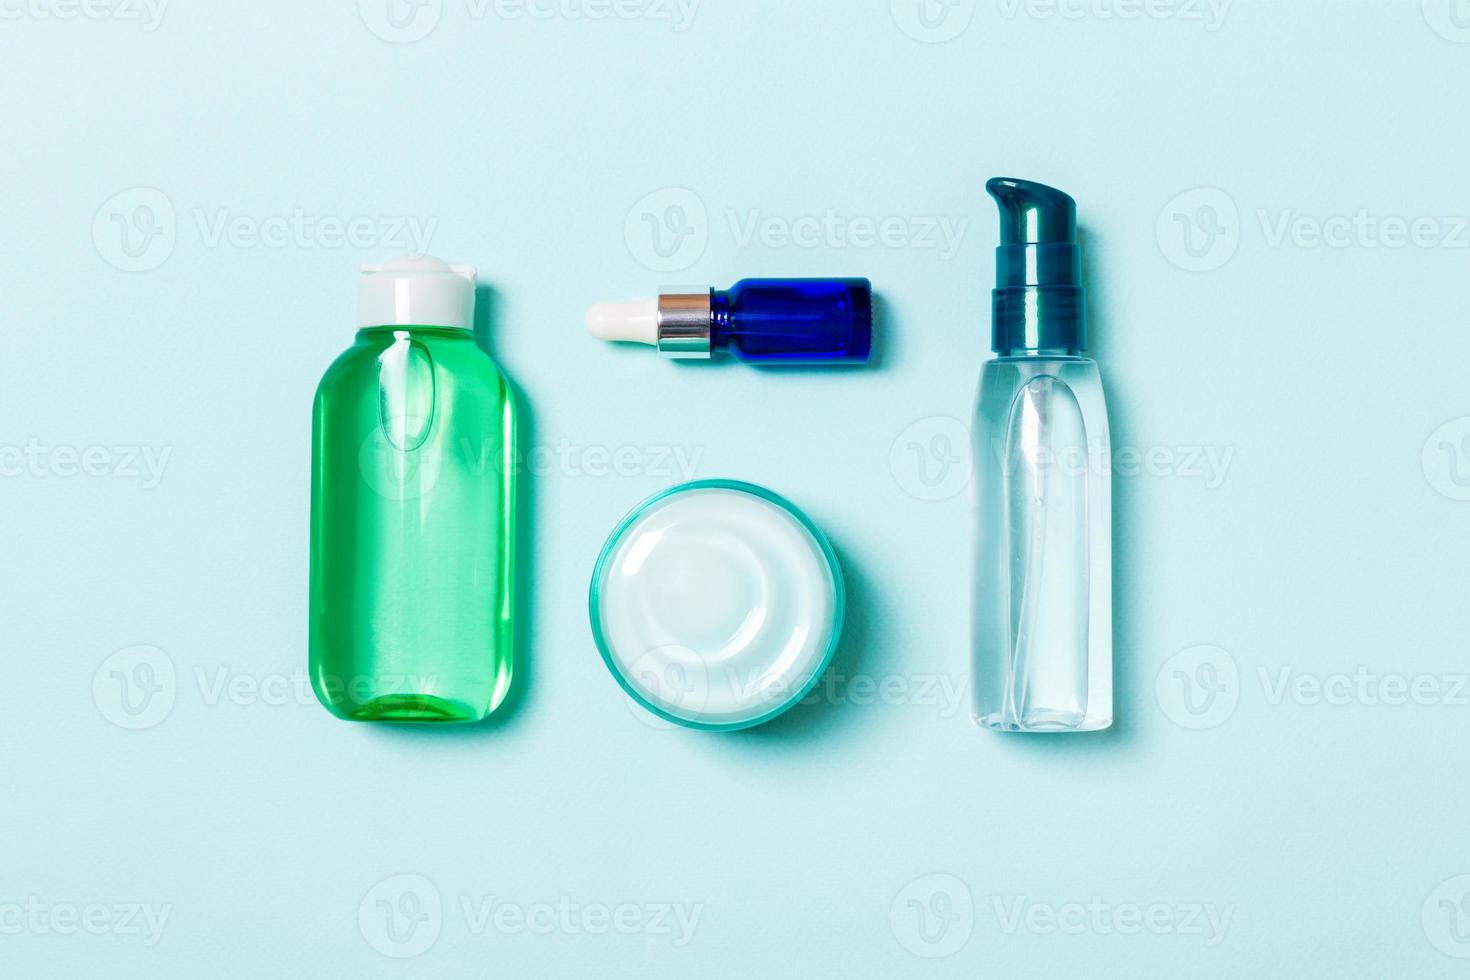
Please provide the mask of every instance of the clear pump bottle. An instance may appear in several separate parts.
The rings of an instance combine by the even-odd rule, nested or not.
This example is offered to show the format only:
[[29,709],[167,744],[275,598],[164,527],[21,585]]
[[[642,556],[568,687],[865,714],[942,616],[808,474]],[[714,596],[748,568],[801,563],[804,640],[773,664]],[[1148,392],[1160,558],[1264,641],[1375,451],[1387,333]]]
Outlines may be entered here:
[[986,184],[1000,209],[1001,227],[993,305],[993,346],[996,356],[983,367],[972,433],[975,474],[971,484],[975,531],[972,640],[974,720],[995,730],[1035,732],[1095,731],[1112,723],[1110,452],[1107,416],[1097,363],[1085,355],[1086,335],[1074,201],[1061,191],[1029,181],[997,177]]

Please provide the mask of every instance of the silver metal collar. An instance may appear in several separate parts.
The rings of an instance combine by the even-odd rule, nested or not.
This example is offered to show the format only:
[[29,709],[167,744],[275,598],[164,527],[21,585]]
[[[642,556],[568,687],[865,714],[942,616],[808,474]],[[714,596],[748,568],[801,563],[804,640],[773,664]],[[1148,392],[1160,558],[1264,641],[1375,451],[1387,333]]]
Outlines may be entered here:
[[663,353],[675,358],[710,359],[712,348],[711,319],[711,297],[709,289],[701,291],[687,290],[660,293],[657,308],[657,347]]

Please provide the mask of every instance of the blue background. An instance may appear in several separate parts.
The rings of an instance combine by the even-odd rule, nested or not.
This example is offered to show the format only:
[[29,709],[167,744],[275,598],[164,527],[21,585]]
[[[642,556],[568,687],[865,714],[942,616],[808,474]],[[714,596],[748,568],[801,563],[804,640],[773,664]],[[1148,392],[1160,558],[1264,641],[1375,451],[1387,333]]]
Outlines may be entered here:
[[[68,20],[57,0],[9,0],[0,23],[5,89],[0,165],[0,462],[3,466],[4,804],[0,814],[0,962],[8,975],[984,976],[1459,975],[1470,965],[1470,839],[1465,836],[1470,438],[1467,311],[1470,13],[1443,2],[1233,2],[1222,19],[1186,0],[1017,6],[1008,0],[918,4],[704,0],[682,26],[642,0],[598,20],[583,6],[406,6],[402,31],[386,25],[382,2],[169,4],[155,24],[108,0]],[[407,250],[395,219],[432,222],[431,253],[480,267],[489,349],[523,391],[531,440],[523,656],[512,709],[479,730],[389,730],[334,721],[304,688],[310,402],[316,379],[353,334],[357,264]],[[1154,459],[1115,477],[1117,727],[1098,737],[1002,737],[972,727],[963,694],[967,671],[967,515],[963,429],[987,343],[995,218],[981,183],[997,173],[1051,181],[1080,201],[1093,326],[1118,445]],[[761,730],[717,736],[660,728],[633,710],[597,658],[585,614],[586,579],[606,532],[641,498],[686,476],[755,480],[797,501],[834,541],[850,582],[851,618],[824,695]],[[725,364],[683,365],[588,339],[580,315],[592,300],[645,297],[661,284],[820,274],[870,276],[882,294],[878,361],[864,370],[778,372]],[[691,938],[655,922],[658,905],[699,915]],[[590,932],[582,915],[628,904],[624,928]],[[128,904],[169,915],[160,936],[129,927]],[[1367,692],[1360,679],[1420,686],[1408,704]],[[93,904],[99,934],[67,933],[67,912]],[[1189,919],[1190,906],[1231,916],[1222,936]],[[1230,462],[1213,480],[1189,460],[1210,451]],[[1131,907],[1165,925],[1127,931]],[[356,245],[331,229],[362,218]],[[1391,231],[1422,218],[1415,242]]]

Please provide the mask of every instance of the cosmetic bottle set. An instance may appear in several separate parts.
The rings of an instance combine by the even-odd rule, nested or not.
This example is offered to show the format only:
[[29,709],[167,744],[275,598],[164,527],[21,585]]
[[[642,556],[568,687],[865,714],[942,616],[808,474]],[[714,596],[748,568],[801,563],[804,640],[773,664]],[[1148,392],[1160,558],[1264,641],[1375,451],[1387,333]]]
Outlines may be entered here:
[[[326,372],[316,394],[313,430],[310,598],[310,677],[319,700],[332,714],[351,720],[404,722],[477,721],[497,710],[512,684],[516,530],[514,402],[506,378],[473,339],[474,268],[410,256],[363,270],[356,340]],[[1112,722],[1109,451],[1107,421],[1097,364],[1088,357],[1074,202],[1061,191],[1029,181],[996,178],[986,185],[1001,210],[992,317],[993,358],[982,368],[973,425],[972,662],[975,722],[998,731],[1057,732],[1102,730]],[[826,536],[793,503],[766,488],[735,480],[703,480],[667,488],[637,506],[612,530],[593,566],[588,608],[593,641],[615,681],[633,701],[663,721],[698,730],[734,730],[767,722],[799,702],[817,682],[837,649],[846,607],[842,571]],[[586,314],[594,338],[650,344],[673,358],[709,358],[719,353],[755,363],[863,364],[871,351],[872,297],[867,279],[744,279],[728,289],[668,290],[653,300],[596,304]]]

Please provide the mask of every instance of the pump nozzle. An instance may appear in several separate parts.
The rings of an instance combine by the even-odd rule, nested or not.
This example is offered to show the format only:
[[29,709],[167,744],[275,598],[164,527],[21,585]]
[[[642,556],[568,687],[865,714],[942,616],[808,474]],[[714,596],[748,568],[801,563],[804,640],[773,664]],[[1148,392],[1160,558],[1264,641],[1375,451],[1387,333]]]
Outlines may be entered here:
[[999,244],[996,251],[996,283],[993,295],[993,348],[1000,353],[1048,350],[1082,351],[1085,347],[1085,328],[1075,203],[1071,197],[1058,189],[1032,181],[1012,178],[991,178],[985,188],[998,205],[1000,216]]
[[1040,183],[1021,179],[997,177],[986,182],[986,190],[996,201],[1000,210],[1000,245],[1051,243],[1076,244],[1076,210],[1074,200],[1062,191]]

